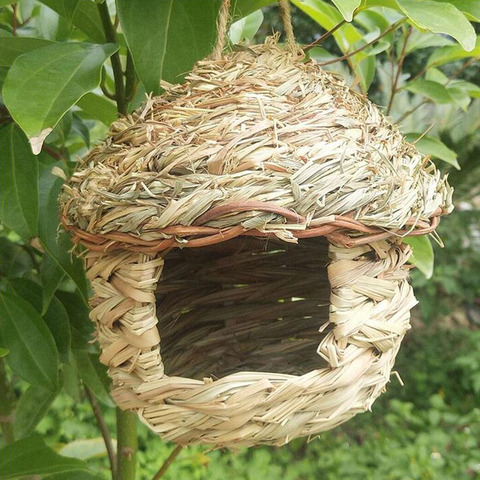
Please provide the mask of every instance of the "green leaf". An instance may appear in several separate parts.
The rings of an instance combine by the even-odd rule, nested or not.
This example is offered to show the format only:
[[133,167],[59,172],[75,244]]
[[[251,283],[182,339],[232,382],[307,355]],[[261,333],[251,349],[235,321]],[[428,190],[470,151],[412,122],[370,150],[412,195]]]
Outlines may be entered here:
[[28,141],[22,131],[15,124],[9,124],[0,129],[1,162],[0,189],[1,193],[0,202],[0,219],[10,228],[20,235],[25,241],[37,235],[38,223],[38,201],[37,197],[38,185],[38,160],[31,152]]
[[404,242],[410,245],[412,249],[412,254],[409,260],[412,264],[416,265],[419,270],[424,274],[427,279],[432,277],[434,265],[434,252],[429,238],[426,234],[421,236],[413,236],[404,238]]
[[442,142],[438,138],[417,133],[409,133],[404,136],[409,143],[414,143],[416,147],[422,154],[431,156],[442,160],[458,169],[460,169],[457,159],[457,153],[450,149]]
[[438,66],[458,60],[471,57],[480,58],[480,37],[477,37],[475,48],[468,52],[466,51],[459,45],[448,46],[435,50],[429,58],[427,63],[427,67],[429,68],[434,66]]
[[40,176],[39,187],[39,236],[45,249],[52,258],[63,271],[67,275],[75,282],[85,302],[87,301],[87,285],[82,262],[71,253],[72,245],[68,234],[64,231],[58,229],[59,219],[58,203],[57,200],[63,183],[62,179],[55,176],[51,173],[51,168],[47,166],[42,166]]
[[102,27],[101,19],[96,5],[91,0],[39,0],[44,4],[66,19],[69,25],[77,27],[89,36],[93,41],[100,43],[105,43],[105,38],[104,31]]
[[98,120],[108,126],[117,119],[117,113],[115,104],[103,96],[92,93],[88,93],[77,102],[77,106],[81,108],[84,114],[84,117]]
[[109,386],[110,382],[106,373],[106,368],[99,363],[97,355],[93,355],[81,350],[72,350],[75,360],[77,371],[82,380],[92,391],[100,402],[110,407],[114,405],[109,395]]
[[454,80],[450,82],[450,86],[449,89],[453,88],[457,89],[461,89],[467,93],[470,97],[475,98],[480,98],[480,86],[470,82],[462,80]]
[[0,470],[2,474],[2,480],[14,479],[26,476],[41,475],[45,475],[82,470],[88,471],[87,466],[83,461],[74,458],[64,457],[59,455],[47,446],[39,435],[34,434],[26,438],[17,441],[8,445],[0,450]]
[[46,312],[55,293],[65,276],[65,272],[53,258],[48,253],[44,253],[40,267],[40,276],[42,284],[42,315]]
[[[326,30],[330,30],[340,23],[343,19],[339,12],[332,6],[320,0],[292,0],[292,3],[307,14]],[[375,75],[376,64],[376,60],[374,56],[367,56],[365,52],[360,52],[353,56],[349,60],[355,69],[355,73],[359,76],[363,91],[367,91]],[[351,24],[345,24],[334,33],[333,35],[339,47],[344,54],[353,50],[356,43],[362,41],[364,35],[360,32]]]
[[338,9],[346,21],[351,22],[353,18],[353,14],[355,10],[359,7],[363,0],[332,0],[335,5]]
[[480,2],[477,0],[435,0],[438,2],[448,3],[453,4],[456,8],[464,13],[466,17],[473,21],[480,22]]
[[454,103],[454,98],[450,94],[447,88],[443,85],[439,83],[429,80],[419,79],[412,82],[407,83],[404,88],[414,93],[422,95],[436,103],[443,104]]
[[46,324],[50,330],[55,341],[58,351],[61,355],[64,362],[68,362],[70,353],[71,337],[68,314],[65,308],[59,299],[54,296],[49,307],[43,317]]
[[68,314],[72,340],[72,348],[80,350],[87,350],[93,334],[94,327],[89,318],[89,310],[79,294],[58,290],[56,296],[62,303]]
[[462,12],[458,10],[455,6],[449,3],[441,4],[434,1],[422,0],[397,0],[397,3],[401,9],[414,24],[419,27],[435,33],[447,34],[457,40],[465,50],[473,50],[475,43],[475,31]]
[[59,391],[52,391],[36,386],[31,385],[21,397],[19,402],[16,407],[15,412],[15,422],[14,426],[15,438],[19,439],[24,437],[31,433],[43,417],[44,417],[53,401],[56,397]]
[[66,445],[59,451],[62,455],[83,460],[105,457],[107,452],[103,438],[99,437],[97,438],[74,440]]
[[277,3],[277,0],[232,0],[232,6],[230,10],[232,20],[236,21],[241,18],[245,17],[255,11],[272,4]]
[[48,45],[52,43],[51,41],[41,38],[12,36],[10,37],[2,37],[0,44],[0,66],[10,67],[18,56],[31,51]]
[[56,390],[58,383],[58,356],[54,340],[44,321],[32,305],[19,296],[7,293],[0,293],[0,333],[4,345],[10,352],[8,359],[9,364],[14,372],[31,384],[52,390]]
[[6,356],[10,353],[8,349],[1,347],[0,348],[0,358],[2,358]]
[[434,47],[439,47],[448,46],[452,44],[452,40],[450,38],[446,37],[440,35],[427,32],[421,32],[414,29],[408,40],[406,50],[407,54],[420,49]]
[[9,279],[13,278],[22,277],[27,272],[28,272],[34,268],[31,257],[29,255],[18,243],[15,243],[5,237],[0,237],[0,273]]
[[249,15],[235,22],[231,25],[229,33],[230,41],[235,44],[242,42],[244,40],[252,41],[254,37],[261,25],[263,21],[264,16],[261,10],[257,10]]
[[34,153],[39,153],[45,138],[68,110],[84,95],[98,86],[100,82],[100,74],[103,63],[119,48],[112,44],[99,45],[80,43],[57,43],[24,54],[16,59],[7,75],[3,89],[4,101],[12,116],[29,137]]
[[133,2],[129,0],[117,0],[117,6],[121,24],[127,44],[132,55],[136,70],[147,91],[156,94],[160,92],[160,79],[173,83],[181,82],[185,74],[191,70],[195,62],[207,56],[212,50],[216,37],[216,20],[219,1],[200,2],[196,0],[143,0],[139,2]]

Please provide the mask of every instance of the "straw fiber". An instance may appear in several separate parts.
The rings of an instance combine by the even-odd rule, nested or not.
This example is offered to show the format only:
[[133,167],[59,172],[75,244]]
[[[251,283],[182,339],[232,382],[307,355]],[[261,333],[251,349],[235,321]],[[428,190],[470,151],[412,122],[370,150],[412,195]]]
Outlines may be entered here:
[[182,85],[164,85],[164,95],[149,99],[139,111],[115,121],[105,142],[91,151],[65,186],[61,198],[63,224],[75,241],[86,246],[85,263],[93,289],[91,319],[96,323],[102,358],[113,380],[112,395],[121,408],[135,410],[146,424],[166,439],[182,444],[199,443],[226,446],[285,443],[298,436],[312,436],[346,421],[358,412],[368,410],[389,380],[397,351],[409,325],[409,313],[416,301],[408,281],[410,248],[401,240],[406,236],[433,232],[441,215],[450,212],[452,190],[430,160],[409,144],[372,103],[346,86],[342,78],[324,71],[294,50],[281,48],[272,37],[263,45],[241,48],[220,58],[200,61]]

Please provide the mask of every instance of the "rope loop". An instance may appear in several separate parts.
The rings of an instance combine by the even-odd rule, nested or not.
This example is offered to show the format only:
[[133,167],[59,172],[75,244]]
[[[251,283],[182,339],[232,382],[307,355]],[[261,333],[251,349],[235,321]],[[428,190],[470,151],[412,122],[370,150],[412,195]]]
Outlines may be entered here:
[[[217,39],[212,53],[212,57],[215,61],[220,60],[227,41],[227,38],[230,21],[230,10],[231,0],[222,0],[217,19]],[[297,53],[297,47],[293,30],[289,0],[278,0],[279,8],[289,50],[293,53]]]

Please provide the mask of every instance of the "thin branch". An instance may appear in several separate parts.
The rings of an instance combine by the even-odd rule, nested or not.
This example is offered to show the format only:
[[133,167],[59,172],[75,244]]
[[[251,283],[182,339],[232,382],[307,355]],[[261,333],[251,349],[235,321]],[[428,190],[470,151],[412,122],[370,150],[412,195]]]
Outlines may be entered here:
[[425,99],[410,110],[406,112],[398,118],[395,122],[397,124],[401,122],[406,119],[406,118],[412,114],[418,109],[424,105],[430,102],[430,100],[429,99]]
[[478,57],[472,57],[472,58],[462,64],[449,78],[446,84],[444,85],[447,85],[453,80],[456,78],[467,68],[478,61]]
[[[115,100],[117,104],[117,110],[120,114],[127,115],[127,106],[125,94],[125,86],[124,84],[122,67],[119,53],[117,50],[110,58],[112,66],[115,85]],[[115,29],[112,23],[106,0],[105,2],[96,4],[101,18],[106,40],[108,43],[117,43],[117,37]]]
[[406,49],[408,41],[412,33],[412,29],[410,27],[407,33],[404,37],[404,41],[402,49],[399,58],[397,66],[396,74],[394,79],[392,85],[391,93],[388,105],[386,111],[386,115],[389,115],[392,107],[394,98],[398,90],[397,88],[406,55]]
[[95,397],[91,391],[87,386],[84,386],[85,392],[88,400],[92,408],[99,429],[103,438],[107,452],[111,469],[112,480],[116,480],[116,454],[111,437],[110,432],[104,421],[100,407]]
[[343,20],[330,30],[328,31],[319,38],[310,44],[303,47],[303,51],[306,52],[315,47],[320,45],[329,37],[333,34],[347,22],[344,18]]
[[387,29],[374,39],[361,47],[349,53],[337,58],[324,62],[317,64],[321,66],[324,66],[336,63],[340,61],[346,60],[369,47],[388,34],[392,31],[399,27],[405,20],[405,17],[393,24]]
[[159,480],[166,472],[170,466],[182,450],[184,447],[181,445],[177,445],[172,451],[159,470],[155,475],[152,480]]

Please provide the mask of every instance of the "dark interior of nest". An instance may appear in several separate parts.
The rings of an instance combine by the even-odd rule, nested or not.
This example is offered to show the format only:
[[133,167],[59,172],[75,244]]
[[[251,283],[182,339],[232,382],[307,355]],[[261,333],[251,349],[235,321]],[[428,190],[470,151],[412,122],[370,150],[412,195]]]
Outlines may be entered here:
[[164,269],[156,291],[158,324],[161,340],[161,353],[167,375],[200,379],[208,377],[216,379],[232,373],[246,371],[269,372],[298,375],[327,366],[316,351],[326,332],[318,331],[328,320],[330,289],[326,269],[328,262],[328,242],[323,238],[304,239],[295,245],[277,240],[242,237],[209,247],[174,249],[166,255]]

